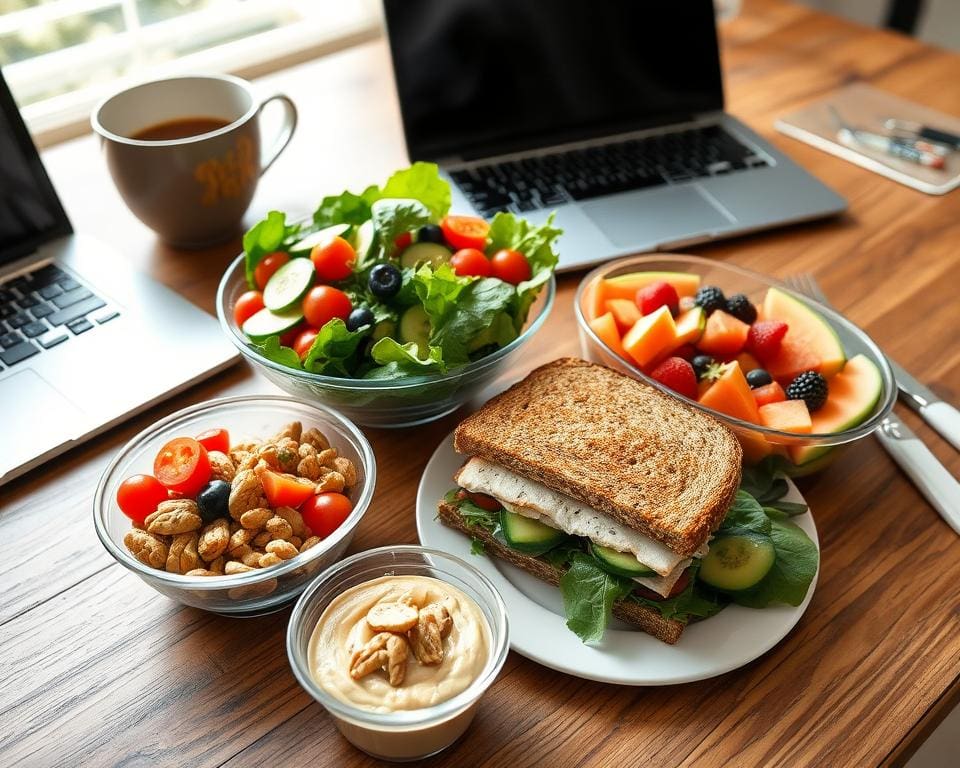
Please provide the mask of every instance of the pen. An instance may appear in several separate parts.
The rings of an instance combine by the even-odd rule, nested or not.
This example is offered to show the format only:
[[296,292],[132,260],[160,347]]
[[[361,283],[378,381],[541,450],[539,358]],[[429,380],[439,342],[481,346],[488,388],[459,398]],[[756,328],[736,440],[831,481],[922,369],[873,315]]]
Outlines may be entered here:
[[884,121],[884,126],[887,130],[894,131],[901,135],[905,134],[932,142],[936,144],[942,145],[954,150],[960,149],[960,135],[938,129],[915,122],[890,118]]
[[939,169],[944,167],[945,161],[942,155],[917,146],[916,143],[857,129],[841,128],[838,133],[839,138],[847,144],[852,143],[930,168]]

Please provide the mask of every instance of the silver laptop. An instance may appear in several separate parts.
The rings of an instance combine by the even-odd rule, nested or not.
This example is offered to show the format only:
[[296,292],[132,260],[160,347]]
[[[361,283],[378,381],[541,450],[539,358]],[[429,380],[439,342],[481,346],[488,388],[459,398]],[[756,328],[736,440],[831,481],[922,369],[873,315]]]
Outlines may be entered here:
[[0,73],[0,485],[107,428],[233,363],[238,357],[214,319],[168,289],[140,275],[101,242],[75,235]]
[[504,209],[541,221],[553,210],[564,233],[560,241],[561,269],[575,268],[623,254],[680,247],[838,213],[846,202],[725,111],[713,0],[553,2],[549,0],[383,0],[408,153],[412,159],[437,162],[453,185],[453,209],[490,217]]

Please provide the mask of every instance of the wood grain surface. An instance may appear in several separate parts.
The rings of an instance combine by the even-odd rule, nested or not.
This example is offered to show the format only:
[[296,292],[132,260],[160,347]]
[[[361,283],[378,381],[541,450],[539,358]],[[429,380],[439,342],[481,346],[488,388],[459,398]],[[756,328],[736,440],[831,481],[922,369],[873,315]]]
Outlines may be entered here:
[[[821,579],[805,618],[779,646],[747,667],[710,681],[665,688],[634,689],[580,681],[512,654],[462,743],[430,763],[437,766],[775,765],[858,766],[901,763],[957,699],[960,684],[960,542],[873,440],[861,441],[827,470],[801,484],[817,520],[822,549]],[[232,620],[183,607],[160,596],[112,560],[96,539],[90,514],[97,476],[125,441],[156,419],[190,403],[227,394],[274,391],[271,385],[243,365],[239,366],[0,489],[0,764],[34,766],[260,766],[363,766],[375,763],[343,741],[322,709],[299,688],[287,666],[283,638],[289,610],[258,619]],[[893,34],[868,29],[777,0],[748,0],[741,16],[722,30],[728,107],[734,113],[850,200],[850,212],[838,219],[701,247],[695,252],[780,276],[802,271],[814,273],[835,304],[897,360],[946,398],[960,403],[960,258],[960,195],[925,196],[773,132],[774,117],[857,79],[950,113],[960,114],[960,57]],[[259,86],[291,95],[302,111],[298,135],[263,181],[247,219],[251,223],[271,208],[308,213],[323,194],[381,179],[406,161],[385,46],[376,42],[264,78]],[[87,137],[45,151],[45,160],[76,228],[123,252],[132,263],[212,312],[215,286],[240,240],[207,251],[181,252],[163,246],[123,208],[92,138]],[[456,415],[412,431],[367,431],[378,457],[378,491],[350,549],[415,542],[414,499],[420,473],[435,446],[457,421]],[[571,302],[580,275],[563,276],[554,312],[522,361],[525,368],[578,351]],[[960,455],[900,405],[897,411],[956,476],[960,473]]]

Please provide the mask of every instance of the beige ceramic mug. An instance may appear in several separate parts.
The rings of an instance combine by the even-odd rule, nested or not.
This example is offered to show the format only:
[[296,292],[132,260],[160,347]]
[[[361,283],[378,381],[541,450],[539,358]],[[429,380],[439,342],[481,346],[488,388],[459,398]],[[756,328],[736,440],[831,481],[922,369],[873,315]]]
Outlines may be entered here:
[[[137,85],[107,98],[95,110],[91,118],[93,129],[99,134],[109,170],[121,195],[133,214],[170,244],[183,247],[202,247],[234,237],[253,196],[260,176],[269,168],[290,141],[298,119],[294,102],[280,94],[259,101],[249,83],[233,76],[177,76]],[[284,109],[284,118],[277,134],[265,147],[261,147],[260,114],[270,101],[278,101]]]

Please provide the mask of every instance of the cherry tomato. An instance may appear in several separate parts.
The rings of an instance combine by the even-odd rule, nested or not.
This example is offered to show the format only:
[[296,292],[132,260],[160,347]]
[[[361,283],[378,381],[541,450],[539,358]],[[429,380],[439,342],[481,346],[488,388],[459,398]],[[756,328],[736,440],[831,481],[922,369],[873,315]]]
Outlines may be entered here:
[[299,510],[306,524],[312,530],[313,534],[325,538],[334,532],[346,519],[352,510],[352,503],[345,495],[333,492],[318,493],[307,500]]
[[120,485],[117,491],[117,503],[123,513],[133,521],[142,525],[147,517],[155,511],[159,503],[168,499],[168,491],[154,476],[140,474],[132,476],[124,480]]
[[505,282],[515,285],[531,278],[531,268],[525,256],[516,250],[502,249],[494,254],[491,259],[492,274]]
[[167,488],[183,495],[193,497],[209,481],[211,473],[211,465],[205,448],[196,439],[183,437],[173,439],[161,448],[154,461],[154,474],[161,484]]
[[471,492],[464,490],[458,492],[457,497],[463,499],[468,499],[477,506],[488,511],[499,511],[502,507],[501,503],[492,497],[482,493]]
[[293,343],[293,348],[299,356],[301,360],[305,359],[307,354],[318,334],[318,329],[308,327],[300,332]]
[[297,508],[315,494],[315,484],[309,481],[303,482],[292,476],[267,470],[260,475],[260,479],[266,498],[273,508],[284,506]]
[[290,260],[289,254],[282,252],[272,252],[264,256],[258,263],[254,270],[254,278],[258,288],[262,291],[273,274],[282,266]]
[[208,451],[217,451],[225,454],[229,452],[230,446],[230,439],[228,431],[223,428],[213,428],[203,432],[196,437],[197,441]]
[[303,311],[306,321],[315,328],[322,328],[330,319],[339,318],[345,321],[352,309],[351,301],[345,293],[333,287],[324,285],[312,287],[303,300]]
[[233,311],[234,319],[237,326],[242,326],[244,322],[257,312],[264,308],[262,292],[254,290],[249,290],[241,295],[237,300],[234,306]]
[[413,241],[413,235],[408,231],[397,236],[394,241],[394,245],[399,252],[411,245]]
[[492,272],[492,268],[491,264],[482,251],[472,248],[465,248],[457,251],[451,258],[450,262],[457,275],[464,276],[474,276],[485,277],[490,276]]
[[689,568],[682,573],[669,592],[668,596],[665,597],[654,591],[644,586],[636,586],[633,592],[646,599],[656,601],[661,601],[675,597],[685,590],[689,584],[690,580]]
[[356,261],[356,252],[352,245],[342,237],[336,236],[325,242],[314,247],[310,257],[315,267],[318,276],[322,281],[331,282],[343,280],[351,275]]
[[300,323],[294,328],[279,336],[279,342],[281,346],[292,347],[301,333],[309,327],[306,323]]
[[483,218],[468,216],[457,216],[451,215],[444,218],[440,225],[447,243],[456,249],[471,248],[483,250],[486,244],[486,239],[489,229],[489,225]]

